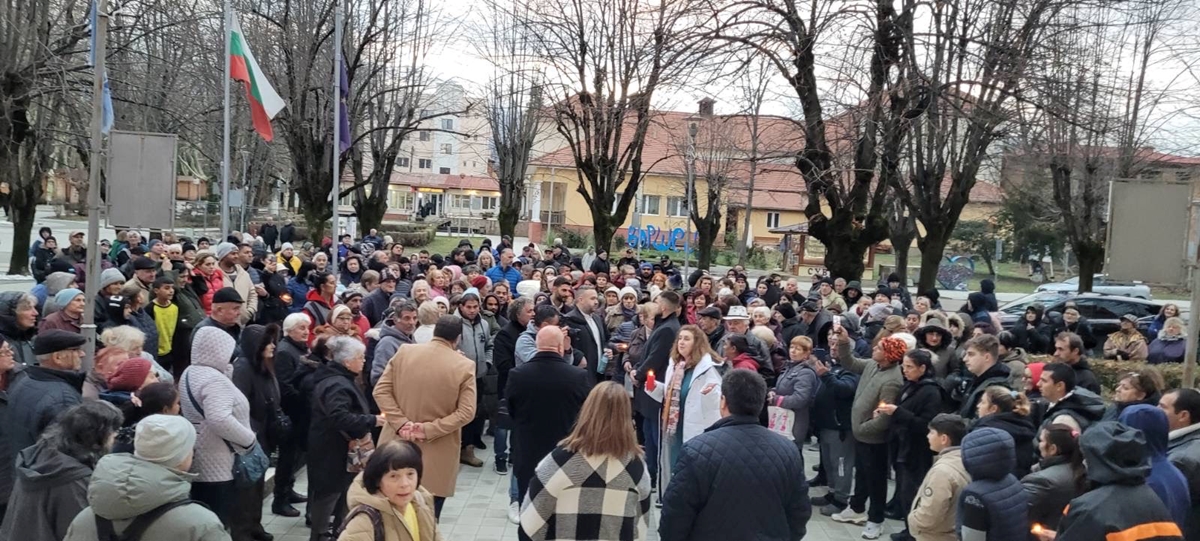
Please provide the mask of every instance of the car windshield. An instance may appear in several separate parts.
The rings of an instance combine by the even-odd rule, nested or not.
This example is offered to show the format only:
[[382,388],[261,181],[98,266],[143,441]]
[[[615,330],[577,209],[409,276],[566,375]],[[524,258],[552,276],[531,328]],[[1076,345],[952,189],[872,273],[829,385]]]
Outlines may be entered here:
[[1007,303],[1000,307],[999,311],[1006,314],[1018,315],[1024,312],[1027,307],[1035,303],[1041,303],[1045,305],[1061,300],[1066,296],[1063,292],[1044,291],[1030,294],[1016,299]]

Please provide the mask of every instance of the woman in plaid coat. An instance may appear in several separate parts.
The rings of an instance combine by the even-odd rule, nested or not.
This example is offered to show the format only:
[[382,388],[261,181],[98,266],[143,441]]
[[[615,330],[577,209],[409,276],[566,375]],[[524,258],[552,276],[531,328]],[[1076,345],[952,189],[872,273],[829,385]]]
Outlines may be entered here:
[[531,482],[521,510],[519,538],[523,540],[593,540],[597,539],[631,541],[645,539],[648,531],[651,493],[650,477],[630,419],[632,415],[630,401],[622,386],[612,382],[603,382],[593,389],[584,404],[573,432],[541,461]]

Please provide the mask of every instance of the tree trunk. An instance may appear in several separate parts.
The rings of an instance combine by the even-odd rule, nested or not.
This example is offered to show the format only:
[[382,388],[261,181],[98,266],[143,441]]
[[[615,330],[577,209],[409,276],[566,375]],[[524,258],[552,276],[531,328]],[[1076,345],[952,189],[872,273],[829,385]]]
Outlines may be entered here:
[[[14,225],[14,230],[11,249],[12,253],[10,260],[8,275],[24,275],[29,274],[29,258],[28,254],[31,242],[32,230],[34,225],[37,207],[35,203],[26,205],[13,205],[9,210],[9,215]],[[28,191],[26,187],[14,186],[14,200],[20,201],[26,199],[26,194],[19,194],[19,192]]]
[[[358,220],[359,231],[364,232],[368,231],[372,228],[381,229],[383,219],[387,209],[387,203],[385,196],[372,193],[372,195],[361,198],[355,208]],[[384,190],[383,194],[388,193]]]
[[515,228],[520,218],[521,202],[517,200],[515,205],[511,204],[505,204],[505,197],[502,195],[497,216],[501,236],[506,235],[515,238]]
[[945,228],[927,228],[925,237],[918,239],[918,246],[922,255],[919,279],[917,287],[918,291],[924,291],[937,288],[937,274],[952,231]]
[[719,215],[714,219],[710,218],[701,221],[697,221],[697,241],[698,246],[691,247],[697,251],[697,268],[706,270],[711,267],[714,250],[719,230],[720,219]]
[[[908,242],[903,244],[897,244],[893,238],[893,248],[895,271],[901,279],[901,284],[907,284],[907,269],[909,265],[909,258],[911,247],[911,237]],[[918,288],[918,291],[923,291],[922,289]]]
[[[313,245],[319,248],[323,246],[324,229],[331,217],[323,212],[317,211],[313,211],[303,205],[301,211],[304,218],[308,233],[309,238]],[[337,239],[333,239],[335,244]]]
[[1083,293],[1093,291],[1093,275],[1102,271],[1105,251],[1103,243],[1099,241],[1087,240],[1082,240],[1071,245],[1078,263],[1079,271],[1079,285],[1078,292]]

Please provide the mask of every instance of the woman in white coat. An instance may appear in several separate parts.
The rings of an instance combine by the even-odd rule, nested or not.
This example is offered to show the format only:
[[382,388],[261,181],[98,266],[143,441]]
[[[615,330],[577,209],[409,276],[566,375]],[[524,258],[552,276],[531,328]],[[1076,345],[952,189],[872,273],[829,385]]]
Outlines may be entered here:
[[670,355],[671,362],[661,382],[650,395],[663,402],[662,436],[661,440],[664,452],[660,453],[661,486],[666,486],[681,450],[683,443],[702,433],[720,418],[721,374],[719,357],[710,347],[705,333],[696,325],[685,325],[679,331]]

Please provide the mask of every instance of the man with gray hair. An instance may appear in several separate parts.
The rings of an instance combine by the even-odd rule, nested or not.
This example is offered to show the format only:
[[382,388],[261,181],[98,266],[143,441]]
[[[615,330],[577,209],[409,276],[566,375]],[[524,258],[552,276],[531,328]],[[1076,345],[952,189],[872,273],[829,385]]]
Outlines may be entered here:
[[390,361],[402,345],[415,343],[412,335],[417,327],[417,306],[410,301],[398,298],[392,300],[386,312],[387,317],[383,320],[381,326],[368,332],[368,337],[377,332],[378,340],[375,344],[370,375],[370,384],[377,382]]
[[249,272],[241,264],[241,254],[238,246],[224,241],[216,247],[216,255],[218,266],[224,274],[224,288],[233,287],[241,297],[243,301],[239,317],[239,323],[244,326],[253,320],[258,308],[258,295]]
[[477,380],[478,397],[480,401],[477,407],[476,418],[463,429],[463,445],[462,462],[473,467],[482,467],[483,461],[474,456],[474,449],[483,445],[482,439],[484,424],[494,408],[485,407],[485,400],[497,401],[498,391],[496,382],[497,376],[492,369],[493,342],[488,322],[481,317],[481,301],[476,291],[472,289],[463,294],[458,313],[462,320],[462,334],[458,349],[475,362],[475,376]]

